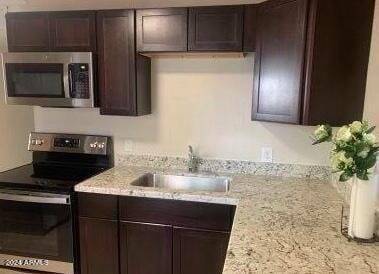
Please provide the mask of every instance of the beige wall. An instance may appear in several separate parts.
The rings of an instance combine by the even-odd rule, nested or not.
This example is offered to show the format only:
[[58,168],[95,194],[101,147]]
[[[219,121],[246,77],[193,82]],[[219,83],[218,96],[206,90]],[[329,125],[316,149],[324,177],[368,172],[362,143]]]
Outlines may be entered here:
[[[31,159],[31,154],[27,150],[27,143],[28,133],[32,131],[34,128],[33,109],[31,107],[15,106],[8,106],[4,104],[3,84],[0,84],[0,171],[2,171],[29,162]],[[6,51],[6,44],[5,29],[4,16],[1,16],[0,21],[0,51]],[[0,70],[0,83],[3,83],[2,73]]]
[[[238,159],[260,161],[260,150],[262,146],[273,146],[274,162],[312,164],[327,164],[327,146],[312,147],[309,136],[313,128],[250,121],[251,89],[253,82],[253,54],[246,58],[236,59],[179,59],[153,60],[152,65],[153,101],[153,115],[137,118],[100,116],[97,110],[83,110],[45,109],[36,107],[34,111],[36,130],[107,134],[115,135],[118,153],[154,154],[159,155],[185,156],[187,144],[193,144],[201,156],[209,158]],[[51,0],[29,0],[27,5],[11,6],[9,10],[20,10],[108,8],[199,5],[223,4],[232,3],[228,0],[222,1],[213,0],[159,1],[147,0],[143,1],[121,0],[106,1],[94,0],[65,1]],[[377,75],[379,68],[378,21],[376,21],[372,56],[370,66],[365,116],[379,124],[378,109],[375,102],[379,102],[379,97],[376,88],[379,84]],[[260,2],[252,0],[250,1],[233,1],[233,3],[247,3]]]
[[192,144],[201,156],[209,158],[238,159],[260,161],[260,150],[262,146],[273,146],[275,162],[288,162],[315,164],[326,164],[326,154],[322,147],[312,147],[310,139],[312,128],[268,123],[250,122],[253,75],[253,56],[239,59],[155,59],[152,63],[152,71],[153,115],[136,118],[99,116],[98,110],[72,110],[35,108],[35,122],[37,130],[60,131],[107,134],[116,136],[116,144],[120,153],[124,152],[124,140],[131,140],[133,144],[128,146],[131,153],[179,156],[186,155],[187,144]]
[[[365,118],[369,120],[374,124],[379,125],[379,63],[379,3],[376,2],[372,41],[371,49],[371,53],[369,65],[366,95],[365,114]],[[377,130],[377,135],[379,132],[379,130]]]

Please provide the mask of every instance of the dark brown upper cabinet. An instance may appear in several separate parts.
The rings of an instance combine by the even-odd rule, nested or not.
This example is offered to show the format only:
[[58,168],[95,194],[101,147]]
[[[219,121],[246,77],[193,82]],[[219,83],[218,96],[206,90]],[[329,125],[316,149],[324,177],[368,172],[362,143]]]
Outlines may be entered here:
[[255,60],[254,94],[253,99],[253,119],[259,120],[281,122],[298,124],[300,120],[300,111],[301,107],[300,103],[302,90],[302,77],[305,47],[306,29],[307,1],[301,0],[294,0],[292,1],[279,1],[271,2],[260,7],[258,11],[259,27],[257,34],[257,48]]
[[260,5],[258,9],[258,23],[254,79],[254,89],[252,119],[256,120],[308,125],[314,125],[325,123],[335,126],[339,126],[353,121],[362,119],[371,36],[374,6],[374,1],[370,0],[357,1],[353,0],[271,0]]
[[246,52],[255,52],[256,48],[256,36],[258,20],[257,19],[257,15],[258,5],[253,4],[255,5],[247,5],[245,6],[244,15],[244,26],[243,51]]
[[96,52],[96,30],[95,11],[79,11],[77,12],[58,12],[50,13],[50,41],[52,51],[89,51]]
[[7,24],[8,46],[10,52],[35,52],[74,51],[89,51],[96,52],[95,11],[79,11],[77,12],[62,12],[10,13],[6,15]]
[[35,13],[6,13],[8,48],[9,52],[40,51],[49,51],[50,47],[49,30],[49,18],[47,13],[42,13],[39,12]]
[[135,10],[111,10],[98,12],[97,17],[98,59],[99,66],[98,73],[100,100],[100,113],[104,115],[112,115],[135,116],[147,114],[151,114],[150,81],[150,59],[146,57],[136,54],[135,41]]
[[154,52],[158,51],[165,52],[183,52],[187,51],[187,37],[188,15],[188,8],[167,8],[163,9],[147,9],[137,10],[136,14],[137,42],[137,52]]
[[324,123],[328,123],[334,126],[341,126],[355,120],[362,120],[364,106],[370,48],[375,5],[375,0],[333,0],[312,0],[310,6],[309,27],[307,53],[307,65],[305,69],[303,113],[302,118],[302,125],[316,125]]
[[188,51],[242,51],[243,13],[243,6],[217,6],[213,7],[194,7],[189,9]]

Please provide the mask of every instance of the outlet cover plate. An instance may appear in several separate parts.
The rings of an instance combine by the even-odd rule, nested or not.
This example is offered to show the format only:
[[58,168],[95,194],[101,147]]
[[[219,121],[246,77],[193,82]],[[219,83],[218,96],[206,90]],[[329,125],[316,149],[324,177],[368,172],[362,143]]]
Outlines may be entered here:
[[261,162],[272,163],[273,161],[273,151],[272,147],[262,147],[261,150]]

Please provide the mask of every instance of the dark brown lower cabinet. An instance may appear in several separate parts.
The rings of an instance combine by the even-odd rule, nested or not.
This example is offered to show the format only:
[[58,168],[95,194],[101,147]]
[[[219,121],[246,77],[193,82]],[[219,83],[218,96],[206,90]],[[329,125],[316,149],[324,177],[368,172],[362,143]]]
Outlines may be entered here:
[[80,193],[79,198],[79,211],[81,274],[222,274],[235,210],[235,206],[147,198],[129,197],[120,197],[108,195],[90,194]]
[[80,217],[79,220],[80,242],[81,272],[81,274],[119,274],[118,234],[118,221],[99,219],[94,218]]
[[173,263],[174,274],[222,274],[229,240],[229,233],[225,232],[208,231],[182,228],[174,228],[174,241],[173,254],[174,258]]
[[165,225],[148,224],[127,222],[120,222],[120,250],[121,274],[168,274],[172,273],[172,227]]

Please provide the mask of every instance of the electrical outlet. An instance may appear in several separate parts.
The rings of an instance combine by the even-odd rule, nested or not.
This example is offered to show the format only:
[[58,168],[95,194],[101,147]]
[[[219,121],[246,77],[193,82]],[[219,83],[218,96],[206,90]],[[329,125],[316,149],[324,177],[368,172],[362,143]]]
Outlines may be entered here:
[[272,147],[262,147],[261,150],[261,162],[263,162],[272,163],[273,161],[273,151]]
[[125,139],[123,144],[123,148],[124,152],[125,152],[129,153],[134,151],[134,143],[133,141],[129,139]]

